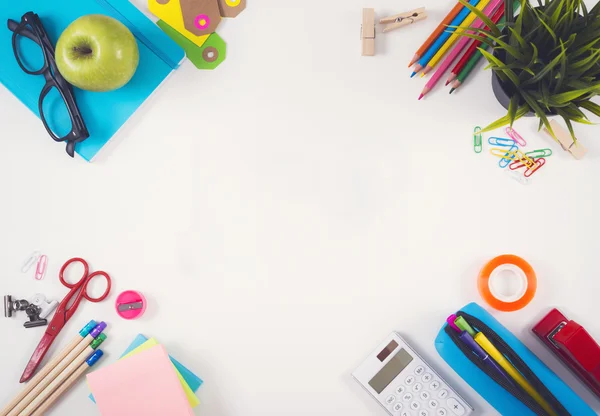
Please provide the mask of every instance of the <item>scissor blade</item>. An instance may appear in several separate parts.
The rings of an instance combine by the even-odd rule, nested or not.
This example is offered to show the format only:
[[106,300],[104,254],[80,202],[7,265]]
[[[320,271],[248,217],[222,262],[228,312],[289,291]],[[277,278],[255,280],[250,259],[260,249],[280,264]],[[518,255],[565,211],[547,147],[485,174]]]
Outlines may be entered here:
[[33,375],[49,349],[55,338],[55,336],[47,333],[45,333],[29,361],[20,379],[20,383],[28,381]]

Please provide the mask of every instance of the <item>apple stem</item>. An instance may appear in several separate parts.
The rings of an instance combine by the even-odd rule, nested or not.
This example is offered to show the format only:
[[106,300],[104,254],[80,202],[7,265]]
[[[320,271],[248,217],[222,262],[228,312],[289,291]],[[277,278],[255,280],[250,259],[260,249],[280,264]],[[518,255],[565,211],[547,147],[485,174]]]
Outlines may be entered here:
[[83,55],[89,55],[92,53],[92,49],[89,47],[85,46],[83,47],[73,47],[74,52],[76,52]]

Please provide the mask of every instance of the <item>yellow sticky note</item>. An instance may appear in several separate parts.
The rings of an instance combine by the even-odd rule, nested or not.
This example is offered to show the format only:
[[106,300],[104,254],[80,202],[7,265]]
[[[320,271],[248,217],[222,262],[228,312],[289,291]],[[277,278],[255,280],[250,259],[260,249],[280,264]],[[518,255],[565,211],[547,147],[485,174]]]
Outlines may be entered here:
[[[181,383],[187,398],[191,407],[193,408],[200,404],[199,400],[186,382],[183,377],[177,369],[177,368],[173,366],[180,382]],[[141,352],[149,349],[159,344],[153,337],[144,343],[127,354],[120,359],[124,359],[133,355],[137,354]]]

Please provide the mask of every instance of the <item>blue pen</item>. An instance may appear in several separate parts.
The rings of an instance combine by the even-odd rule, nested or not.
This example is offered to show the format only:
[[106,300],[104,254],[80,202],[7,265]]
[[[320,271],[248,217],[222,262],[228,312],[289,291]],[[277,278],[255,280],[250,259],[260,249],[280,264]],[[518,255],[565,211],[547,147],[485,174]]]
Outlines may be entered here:
[[[431,59],[439,50],[450,37],[455,30],[455,26],[459,26],[471,12],[470,8],[464,7],[455,18],[451,22],[448,28],[444,31],[419,60],[412,73],[411,78],[422,69],[424,68]],[[470,0],[468,3],[474,7],[479,3],[479,0]]]
[[510,378],[505,372],[474,340],[472,336],[466,331],[462,331],[459,337],[473,352],[476,355],[489,367],[494,371],[501,375],[510,385],[514,386],[514,384]]

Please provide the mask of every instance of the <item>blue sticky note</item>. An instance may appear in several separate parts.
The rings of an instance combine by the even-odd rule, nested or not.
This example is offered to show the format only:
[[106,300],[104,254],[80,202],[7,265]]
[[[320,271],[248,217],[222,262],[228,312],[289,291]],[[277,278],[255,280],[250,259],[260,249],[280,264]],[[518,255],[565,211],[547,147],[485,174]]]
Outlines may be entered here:
[[[203,380],[201,379],[190,370],[184,366],[178,361],[169,355],[170,360],[180,373],[193,392],[195,393],[203,383]],[[141,334],[138,334],[131,344],[129,346],[122,354],[120,357],[121,358],[129,353],[141,345],[148,341],[148,338]],[[95,403],[94,399],[93,394],[89,394],[89,398]]]

